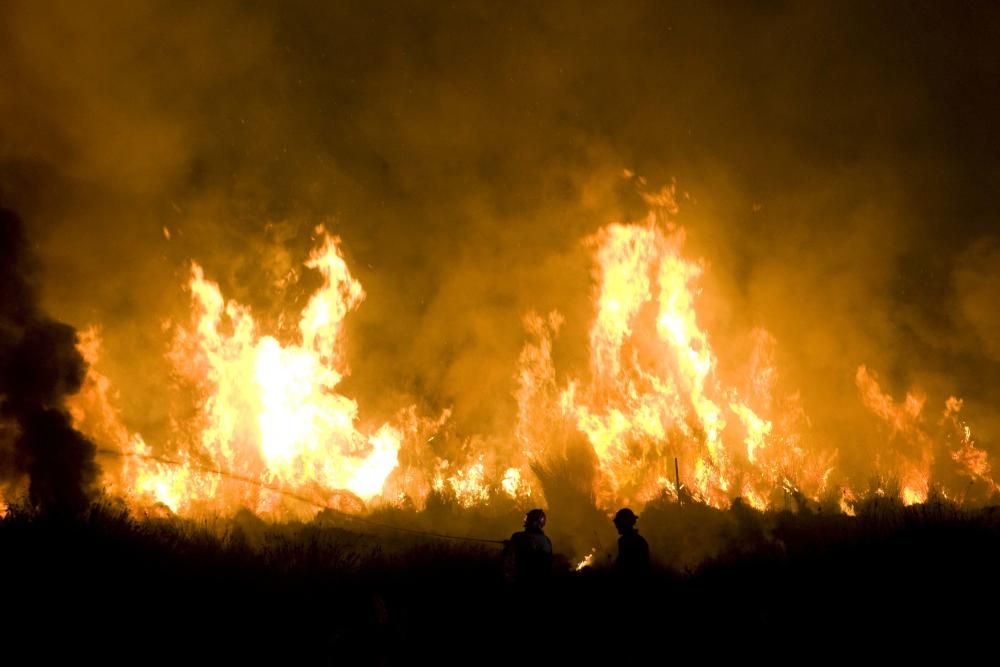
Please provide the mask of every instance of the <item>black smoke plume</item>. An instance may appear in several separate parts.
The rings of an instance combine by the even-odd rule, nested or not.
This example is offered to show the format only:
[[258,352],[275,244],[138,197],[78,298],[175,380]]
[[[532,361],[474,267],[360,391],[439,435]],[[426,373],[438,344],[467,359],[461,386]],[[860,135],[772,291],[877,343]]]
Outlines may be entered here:
[[78,513],[86,507],[94,490],[98,469],[94,459],[95,446],[72,427],[64,399],[80,390],[86,371],[86,364],[76,347],[76,333],[73,327],[49,318],[39,309],[36,285],[36,261],[25,239],[20,218],[10,210],[0,208],[0,370],[0,418],[5,422],[3,432],[9,435],[9,451],[0,460],[0,483],[28,477],[28,501],[34,508],[62,513]]

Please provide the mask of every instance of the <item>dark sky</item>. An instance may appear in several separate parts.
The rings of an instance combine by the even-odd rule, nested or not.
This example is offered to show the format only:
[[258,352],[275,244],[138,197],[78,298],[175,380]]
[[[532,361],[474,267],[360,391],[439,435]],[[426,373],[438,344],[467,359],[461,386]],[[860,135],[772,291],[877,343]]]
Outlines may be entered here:
[[471,432],[509,428],[514,408],[510,395],[525,311],[558,309],[568,316],[556,361],[571,369],[583,351],[591,293],[587,256],[579,240],[606,222],[637,217],[642,211],[628,168],[657,188],[674,180],[683,197],[678,220],[690,230],[690,253],[707,259],[705,321],[723,366],[738,365],[751,327],[762,324],[776,336],[784,388],[799,391],[820,435],[846,439],[859,409],[853,371],[862,363],[877,371],[898,399],[912,386],[927,392],[935,409],[950,392],[965,396],[970,420],[988,448],[1000,438],[995,407],[1000,393],[1000,228],[995,197],[1000,187],[1000,8],[990,3],[898,2],[609,3],[143,2],[4,2],[0,9],[0,203],[20,212],[44,262],[44,301],[51,314],[79,327],[99,323],[105,330],[107,370],[120,388],[127,419],[148,432],[165,420],[154,399],[162,376],[163,320],[185,316],[187,262],[197,259],[229,296],[251,303],[272,326],[279,311],[300,306],[310,280],[280,291],[274,281],[300,262],[320,221],[342,237],[350,265],[369,296],[348,322],[353,374],[345,386],[371,414],[388,415],[408,395],[435,409],[452,404],[459,425]]

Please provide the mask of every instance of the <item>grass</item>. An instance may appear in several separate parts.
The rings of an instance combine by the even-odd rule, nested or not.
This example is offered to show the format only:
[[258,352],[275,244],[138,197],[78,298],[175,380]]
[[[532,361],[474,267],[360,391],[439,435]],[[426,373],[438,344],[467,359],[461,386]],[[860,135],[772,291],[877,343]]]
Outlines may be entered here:
[[[602,651],[655,650],[665,657],[731,650],[756,652],[777,642],[788,650],[799,641],[839,645],[871,635],[887,645],[956,638],[968,643],[995,622],[989,610],[999,593],[1000,508],[964,509],[940,500],[908,508],[890,501],[862,499],[855,517],[811,511],[762,513],[740,506],[727,511],[662,502],[648,505],[639,522],[660,565],[642,586],[627,586],[601,565],[576,574],[568,557],[545,591],[513,591],[502,581],[498,546],[421,538],[382,530],[362,531],[327,513],[308,523],[267,523],[247,512],[215,519],[135,518],[115,503],[96,504],[78,520],[14,509],[0,523],[0,557],[5,636],[42,664],[64,653],[116,663],[142,659],[298,664],[504,663],[511,652],[528,665],[545,654],[532,646],[543,645],[555,661],[591,664]],[[386,511],[374,518],[399,525],[504,537],[517,527],[513,510],[476,512],[438,506],[431,513]],[[557,551],[571,545],[551,530]],[[28,639],[40,628],[50,640]]]

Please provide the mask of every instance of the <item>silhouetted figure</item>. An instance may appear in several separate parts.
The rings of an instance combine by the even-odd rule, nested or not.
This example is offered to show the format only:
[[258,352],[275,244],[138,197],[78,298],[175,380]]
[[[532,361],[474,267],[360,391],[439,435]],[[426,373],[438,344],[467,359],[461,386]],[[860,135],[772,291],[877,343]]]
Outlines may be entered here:
[[650,560],[648,543],[638,532],[635,527],[638,518],[629,508],[623,508],[617,512],[613,520],[614,524],[620,535],[618,542],[618,555],[615,565],[616,571],[621,575],[629,577],[641,577],[647,575],[650,571]]
[[542,509],[533,509],[526,514],[523,531],[514,533],[504,545],[504,569],[507,580],[520,585],[540,582],[551,574],[553,557],[551,540],[543,533],[547,517]]

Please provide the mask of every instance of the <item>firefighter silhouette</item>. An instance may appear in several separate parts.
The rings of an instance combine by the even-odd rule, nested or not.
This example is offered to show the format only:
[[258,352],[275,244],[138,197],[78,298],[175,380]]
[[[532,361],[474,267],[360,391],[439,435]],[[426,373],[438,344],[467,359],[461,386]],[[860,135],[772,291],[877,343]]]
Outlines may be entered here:
[[631,509],[623,508],[616,513],[613,522],[620,535],[618,542],[618,554],[615,564],[615,571],[624,577],[641,577],[647,575],[650,570],[650,560],[648,544],[635,527],[638,518]]
[[545,579],[551,574],[553,558],[552,543],[543,531],[546,521],[545,511],[538,509],[533,509],[526,514],[524,521],[524,530],[514,533],[504,544],[504,574],[508,582],[519,584],[537,583]]

